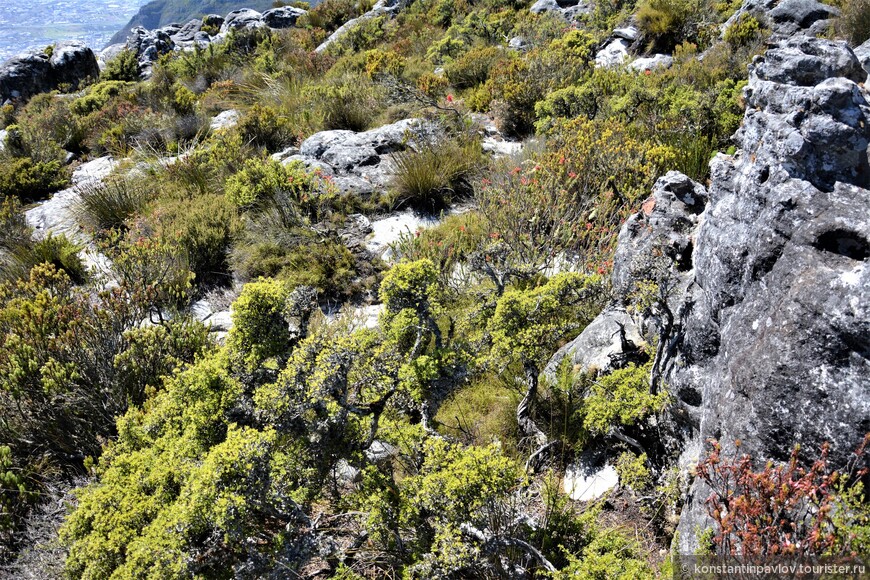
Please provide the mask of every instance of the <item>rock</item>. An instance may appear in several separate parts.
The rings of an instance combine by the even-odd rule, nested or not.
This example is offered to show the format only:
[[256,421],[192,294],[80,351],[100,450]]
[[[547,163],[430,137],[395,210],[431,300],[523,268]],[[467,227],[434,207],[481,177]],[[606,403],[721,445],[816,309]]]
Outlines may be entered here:
[[557,13],[569,21],[573,20],[580,15],[589,13],[591,10],[591,5],[587,2],[580,0],[538,0],[530,7],[530,12],[534,14],[539,14],[547,12],[552,12]]
[[775,24],[791,23],[796,26],[796,30],[809,28],[817,21],[839,16],[839,11],[836,7],[824,4],[815,0],[782,0],[777,6],[768,12],[769,17]]
[[597,469],[593,469],[581,463],[570,464],[566,469],[562,483],[563,491],[574,501],[592,501],[602,496],[608,491],[615,488],[619,483],[619,477],[613,465],[607,464]]
[[279,152],[277,152],[271,155],[271,159],[278,161],[282,161],[292,156],[299,154],[300,150],[299,148],[294,146],[290,146]]
[[629,218],[620,231],[611,280],[615,295],[627,298],[634,292],[634,281],[650,277],[649,269],[655,266],[648,259],[658,254],[674,262],[680,275],[692,270],[692,255],[694,248],[692,238],[707,200],[707,193],[704,187],[678,172],[672,171],[657,180],[654,186],[653,195],[643,203],[641,211]]
[[411,0],[378,0],[374,5],[371,10],[356,18],[350,20],[340,27],[315,49],[316,54],[322,52],[345,35],[350,30],[356,27],[366,20],[382,15],[394,15],[408,5]]
[[190,42],[194,40],[197,33],[202,29],[202,20],[195,19],[190,21],[173,34],[170,35],[171,40],[176,43],[185,42]]
[[385,461],[399,454],[398,448],[386,442],[378,440],[374,440],[369,448],[364,452],[368,460],[373,463],[377,463]]
[[5,130],[0,130],[0,152],[4,151],[6,147],[6,140],[8,133],[8,131],[4,129]]
[[210,326],[210,332],[229,332],[233,326],[232,316],[231,311],[227,310],[213,313],[202,321]]
[[361,475],[360,470],[350,465],[345,459],[339,459],[336,463],[332,470],[332,475],[336,480],[344,485],[350,485],[361,480]]
[[520,51],[524,51],[528,48],[528,44],[525,38],[519,36],[515,36],[508,41],[508,47],[514,50]]
[[486,152],[491,153],[493,156],[498,157],[517,155],[522,152],[523,147],[523,143],[519,142],[506,141],[493,137],[486,137],[482,142],[482,149]]
[[661,68],[667,69],[671,67],[673,63],[673,56],[662,54],[656,54],[650,57],[639,58],[629,63],[628,68],[640,72],[650,71]]
[[245,8],[230,12],[226,17],[220,28],[220,33],[227,33],[232,30],[261,28],[266,26],[263,21],[263,14],[254,10]]
[[240,118],[240,113],[234,109],[229,109],[231,110],[224,111],[212,118],[210,122],[210,131],[218,131],[231,128],[237,125]]
[[287,165],[297,162],[302,164],[311,171],[319,171],[322,176],[330,177],[334,175],[334,169],[329,165],[316,159],[298,154],[296,155],[292,155],[281,161],[282,164]]
[[10,99],[28,99],[37,94],[54,90],[64,85],[77,89],[83,80],[90,78],[95,79],[99,77],[99,67],[94,52],[81,42],[71,42],[54,46],[50,57],[43,51],[36,51],[22,54],[9,60],[0,66],[0,104]]
[[857,83],[865,81],[866,74],[853,52],[842,42],[838,42],[799,35],[782,42],[776,50],[770,51],[763,57],[758,57],[750,71],[750,76],[754,75],[759,80],[804,87],[816,85],[829,78],[842,77]]
[[158,60],[160,56],[172,52],[175,48],[175,44],[169,34],[162,30],[157,30],[149,31],[142,27],[134,27],[130,35],[127,40],[126,47],[137,55],[137,57],[143,78],[148,78],[150,75],[150,67]]
[[645,343],[633,319],[622,308],[612,307],[602,312],[594,321],[587,326],[579,336],[558,350],[545,367],[544,375],[551,382],[555,381],[559,367],[567,357],[573,369],[582,372],[595,370],[604,374],[624,366],[627,361],[632,360],[639,349]]
[[870,39],[854,49],[854,52],[859,61],[864,69],[866,73],[870,74]]
[[406,119],[395,123],[359,133],[346,130],[322,131],[311,136],[300,145],[300,153],[286,158],[283,163],[299,161],[312,168],[322,168],[323,175],[334,176],[334,182],[343,193],[351,193],[365,197],[384,189],[392,178],[393,167],[390,155],[422,140],[431,138],[438,130],[435,126],[416,119]]
[[263,13],[262,18],[263,23],[267,26],[274,29],[283,29],[293,27],[300,16],[306,14],[305,10],[293,7],[282,7],[269,10]]
[[629,43],[625,40],[621,38],[616,38],[611,41],[595,55],[595,67],[611,68],[621,65],[628,57],[628,53]]
[[389,246],[397,241],[404,235],[410,235],[420,229],[434,226],[440,221],[436,218],[419,216],[409,209],[388,217],[373,221],[371,225],[373,233],[366,242],[367,249],[374,254],[386,260],[390,260]]
[[627,41],[632,44],[635,41],[639,38],[639,32],[637,28],[633,26],[628,26],[626,27],[614,29],[611,35],[614,38],[619,38]]

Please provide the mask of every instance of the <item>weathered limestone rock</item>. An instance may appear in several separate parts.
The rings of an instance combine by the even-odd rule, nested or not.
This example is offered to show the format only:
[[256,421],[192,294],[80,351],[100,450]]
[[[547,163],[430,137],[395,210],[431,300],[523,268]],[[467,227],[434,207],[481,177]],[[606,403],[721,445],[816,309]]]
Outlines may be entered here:
[[88,78],[96,79],[99,75],[99,69],[95,53],[81,42],[71,42],[53,46],[51,57],[43,51],[38,51],[22,54],[0,65],[0,104],[9,99],[27,99],[37,94],[54,90],[65,85],[76,89],[82,81]]

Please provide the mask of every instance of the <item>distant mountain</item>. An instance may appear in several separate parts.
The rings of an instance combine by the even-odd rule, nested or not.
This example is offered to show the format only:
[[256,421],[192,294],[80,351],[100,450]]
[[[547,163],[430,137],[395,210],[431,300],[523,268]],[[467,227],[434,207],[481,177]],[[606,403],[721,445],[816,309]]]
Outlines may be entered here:
[[[127,25],[113,36],[109,44],[124,43],[133,27],[142,26],[149,30],[161,27],[174,22],[183,24],[192,19],[209,14],[217,14],[224,15],[236,9],[247,8],[262,11],[272,8],[275,0],[153,0],[140,8]],[[318,2],[311,2],[312,6]]]

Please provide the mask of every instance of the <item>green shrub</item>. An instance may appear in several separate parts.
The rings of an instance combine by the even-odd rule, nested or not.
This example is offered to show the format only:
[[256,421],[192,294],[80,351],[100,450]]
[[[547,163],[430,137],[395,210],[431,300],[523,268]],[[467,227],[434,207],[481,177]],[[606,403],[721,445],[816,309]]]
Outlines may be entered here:
[[201,288],[216,284],[226,284],[230,279],[229,250],[241,227],[236,210],[223,196],[208,194],[192,198],[160,200],[150,208],[148,220],[154,228],[155,233],[159,238],[177,243],[186,255],[188,266],[195,275],[195,282]]
[[283,281],[263,279],[245,285],[240,295],[233,305],[233,325],[228,338],[228,347],[241,356],[248,368],[254,368],[265,360],[286,352],[290,345],[291,337],[285,317],[290,289]]
[[253,158],[246,161],[243,169],[229,179],[226,184],[226,197],[232,204],[244,209],[264,208],[271,205],[279,209],[292,225],[300,225],[307,222],[318,222],[325,214],[329,206],[335,199],[334,192],[327,182],[313,172],[308,172],[300,162],[284,165],[274,160]]
[[457,88],[472,88],[486,81],[491,69],[498,60],[504,58],[502,50],[496,47],[487,46],[473,48],[449,64],[445,68],[445,74],[452,85]]
[[840,16],[835,22],[835,30],[842,36],[848,39],[853,46],[858,46],[870,38],[870,1],[866,0],[846,0],[842,3]]
[[115,57],[111,60],[107,62],[105,67],[101,73],[101,80],[106,81],[123,81],[134,82],[139,80],[140,73],[138,60],[135,52],[128,49],[124,49]]
[[84,116],[98,111],[107,105],[110,100],[123,94],[130,89],[132,85],[129,82],[121,80],[107,80],[94,85],[87,90],[86,94],[76,99],[70,104],[70,111],[77,115]]
[[317,105],[317,109],[325,129],[342,129],[356,131],[362,131],[369,128],[375,116],[373,112],[378,111],[382,104],[376,89],[367,77],[361,76],[345,76],[322,85],[316,85],[311,90],[310,97]]
[[410,148],[394,155],[395,171],[392,183],[394,194],[394,202],[398,205],[409,205],[419,210],[432,212],[444,208],[456,198],[469,194],[472,190],[470,182],[473,174],[482,165],[482,153],[478,142],[471,140],[452,140],[436,144],[432,143],[423,144],[414,149]]
[[74,283],[81,284],[87,279],[87,271],[79,256],[82,247],[73,243],[64,235],[55,236],[50,233],[44,238],[37,241],[27,240],[6,248],[8,252],[7,263],[0,267],[2,277],[10,281],[18,279],[26,279],[33,267],[43,264],[50,264],[58,270],[65,272]]
[[271,152],[281,149],[295,141],[295,135],[286,118],[278,114],[275,109],[259,104],[255,104],[240,118],[237,129],[245,141],[266,149]]
[[583,422],[586,429],[593,434],[606,434],[612,426],[631,426],[660,410],[668,402],[668,395],[664,392],[654,395],[650,393],[649,378],[650,363],[639,367],[632,363],[625,368],[617,370],[593,382],[590,394],[586,397]]
[[146,206],[150,193],[141,183],[129,178],[115,178],[96,182],[89,182],[77,188],[80,199],[75,209],[78,221],[91,230],[96,232],[123,227],[127,220],[137,215]]
[[[762,27],[758,19],[749,14],[744,13],[730,26],[726,30],[724,34],[724,40],[731,45],[735,47],[745,46],[758,39],[762,33]],[[870,11],[868,11],[868,23],[870,23]]]
[[70,171],[59,161],[35,162],[29,158],[19,158],[8,162],[0,174],[0,194],[18,198],[22,200],[31,201],[45,198],[46,196],[67,186],[70,181]]
[[439,431],[448,436],[456,438],[466,444],[484,446],[493,443],[500,443],[509,454],[517,452],[519,435],[516,420],[516,407],[519,401],[514,388],[495,377],[487,375],[462,388],[453,394],[439,406],[435,419]]
[[356,261],[351,253],[342,243],[329,239],[308,242],[303,239],[298,244],[288,245],[266,242],[238,246],[233,254],[233,263],[238,274],[245,278],[272,277],[285,281],[292,287],[302,285],[314,287],[323,295],[329,297],[349,296],[358,289],[353,280],[357,277]]
[[702,2],[695,0],[642,0],[638,7],[636,17],[638,25],[645,38],[649,39],[654,50],[670,52],[677,45],[684,41],[698,42],[700,31],[698,27],[700,19],[704,12]]

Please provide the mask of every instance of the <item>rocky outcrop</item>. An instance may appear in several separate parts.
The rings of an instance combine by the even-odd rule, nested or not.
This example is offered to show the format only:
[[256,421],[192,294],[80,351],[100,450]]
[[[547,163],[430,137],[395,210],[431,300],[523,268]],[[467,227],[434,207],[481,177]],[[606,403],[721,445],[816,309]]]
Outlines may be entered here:
[[333,181],[340,191],[365,197],[384,190],[392,178],[391,155],[402,150],[417,140],[430,138],[437,130],[435,126],[416,119],[406,119],[380,128],[358,133],[345,130],[333,130],[320,132],[311,136],[301,144],[299,152],[282,157],[283,163],[301,162],[309,168],[318,170]]
[[839,11],[836,7],[813,0],[745,0],[740,7],[721,27],[722,33],[746,14],[756,18],[764,25],[772,31],[771,40],[778,41],[804,31],[810,36],[823,35],[831,25],[831,19],[839,15]]
[[583,15],[588,14],[592,11],[592,3],[581,0],[538,0],[530,7],[530,12],[534,14],[551,13],[559,14],[568,21],[572,21]]
[[356,27],[365,21],[376,17],[385,15],[390,16],[395,15],[409,4],[412,0],[378,0],[370,10],[358,17],[348,21],[340,27],[315,49],[315,52],[319,53],[324,51],[331,45],[341,38],[350,30]]
[[[707,438],[719,438],[728,453],[739,438],[744,450],[760,460],[784,461],[796,443],[810,456],[824,442],[830,442],[832,465],[843,463],[870,427],[870,225],[867,146],[870,139],[870,107],[865,90],[859,85],[868,75],[846,44],[799,35],[782,41],[751,64],[744,122],[735,139],[740,148],[734,156],[718,155],[711,164],[711,181],[707,188],[676,172],[659,179],[653,194],[621,230],[612,279],[617,302],[560,354],[579,362],[601,360],[614,347],[600,331],[610,325],[619,308],[631,301],[632,288],[645,279],[659,284],[660,304],[636,321],[640,336],[659,338],[653,377],[674,396],[671,419],[683,425],[684,438],[672,448],[684,450],[682,458],[670,457],[671,464],[692,465]],[[681,553],[694,553],[697,530],[706,528],[703,502],[708,492],[695,482],[678,526]]]
[[0,66],[0,103],[10,99],[26,99],[34,95],[64,87],[75,89],[86,79],[99,77],[99,68],[93,51],[82,43],[71,42],[54,46],[49,54],[45,51],[26,53],[10,60]]
[[294,26],[299,17],[307,12],[303,9],[292,7],[278,7],[261,12],[248,8],[244,8],[232,11],[224,17],[217,15],[209,15],[199,19],[190,20],[185,25],[173,24],[150,30],[142,26],[132,27],[125,43],[115,43],[105,48],[100,55],[100,61],[104,64],[113,58],[124,49],[132,50],[136,55],[143,78],[149,78],[151,68],[161,55],[180,50],[191,50],[205,47],[212,43],[222,42],[232,31],[262,29],[284,29]]

